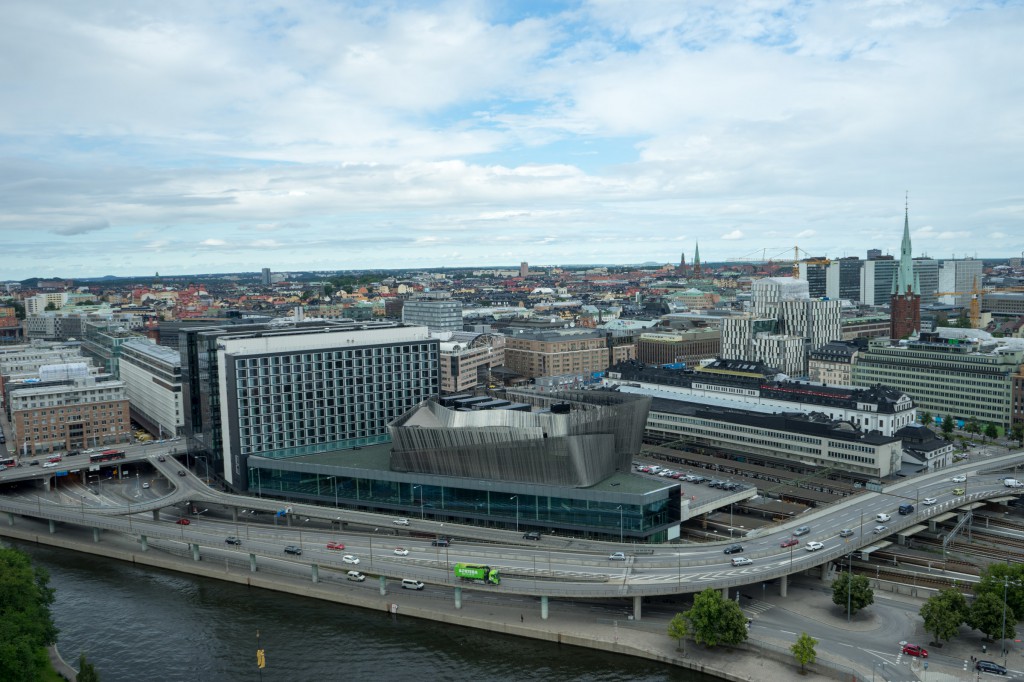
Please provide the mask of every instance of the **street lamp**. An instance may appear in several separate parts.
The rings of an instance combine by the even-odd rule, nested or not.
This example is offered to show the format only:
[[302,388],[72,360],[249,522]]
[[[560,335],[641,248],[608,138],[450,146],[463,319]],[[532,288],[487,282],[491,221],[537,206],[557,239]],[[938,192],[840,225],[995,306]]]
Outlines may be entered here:
[[[424,504],[424,491],[422,485],[413,486],[412,491],[418,488],[421,490],[421,520],[425,519]],[[413,493],[413,502],[414,500],[414,491]]]
[[518,496],[514,496],[509,499],[516,501],[516,532],[519,533],[519,505]]
[[852,553],[847,555],[848,573],[848,624],[851,620],[852,602]]
[[617,508],[620,512],[620,544],[623,543],[623,538],[624,518],[623,514],[624,514],[623,506],[619,505]]

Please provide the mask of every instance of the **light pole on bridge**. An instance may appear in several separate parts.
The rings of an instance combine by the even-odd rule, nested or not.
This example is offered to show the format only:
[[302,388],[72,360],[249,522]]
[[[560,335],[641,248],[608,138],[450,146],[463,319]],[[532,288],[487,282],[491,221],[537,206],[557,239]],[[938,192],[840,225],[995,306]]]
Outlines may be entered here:
[[518,496],[514,496],[509,499],[514,500],[516,504],[516,532],[518,533],[520,528],[519,523],[519,503]]

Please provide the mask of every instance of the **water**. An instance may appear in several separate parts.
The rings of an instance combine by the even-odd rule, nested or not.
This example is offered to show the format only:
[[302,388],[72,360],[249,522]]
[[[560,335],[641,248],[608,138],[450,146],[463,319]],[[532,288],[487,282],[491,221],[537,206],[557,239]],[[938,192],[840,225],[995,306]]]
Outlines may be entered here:
[[[76,662],[81,651],[95,664],[104,682],[229,682],[236,681],[291,682],[350,679],[498,682],[513,680],[684,682],[714,682],[712,677],[641,659],[455,627],[245,587],[189,575],[151,569],[63,550],[14,542],[49,572],[57,595],[52,611],[60,632],[58,645],[66,661]],[[268,661],[261,675],[256,665],[257,630]]]

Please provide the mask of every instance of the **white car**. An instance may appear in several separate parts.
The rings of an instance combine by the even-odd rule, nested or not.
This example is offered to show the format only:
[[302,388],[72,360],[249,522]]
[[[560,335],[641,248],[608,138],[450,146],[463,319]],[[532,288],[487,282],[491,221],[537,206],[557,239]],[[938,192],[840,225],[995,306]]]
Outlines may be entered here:
[[880,534],[888,532],[888,527],[885,525],[878,525],[874,527],[873,532],[876,534]]
[[937,498],[933,497],[928,497],[921,501],[925,505],[932,505],[936,503],[937,503]]
[[147,489],[149,489],[151,486],[149,482],[145,482],[142,484],[142,488]]
[[409,526],[410,523],[408,518],[397,518],[393,520],[393,524],[396,525]]
[[808,542],[805,546],[806,551],[816,551],[821,549],[824,547],[823,543],[817,541]]
[[347,564],[359,564],[360,560],[356,557],[352,555],[345,555],[342,557],[342,561]]
[[753,563],[752,560],[744,556],[732,558],[731,562],[732,566],[738,566],[749,565]]
[[409,550],[402,547],[395,547],[393,554],[400,556],[409,556]]
[[955,483],[965,482],[966,480],[966,475],[960,474],[962,475],[955,476],[950,479],[951,482],[957,482]]

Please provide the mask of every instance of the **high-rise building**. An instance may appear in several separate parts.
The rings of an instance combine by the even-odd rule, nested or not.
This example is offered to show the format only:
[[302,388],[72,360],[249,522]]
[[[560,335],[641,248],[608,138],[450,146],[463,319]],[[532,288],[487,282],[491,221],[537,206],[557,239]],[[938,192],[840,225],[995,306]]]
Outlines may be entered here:
[[529,270],[528,263],[524,261],[520,263],[519,276],[522,278],[527,278],[529,274]]
[[982,261],[971,258],[958,260],[944,260],[939,263],[938,278],[938,291],[947,294],[939,297],[937,302],[960,307],[965,307],[969,305],[972,296],[971,292],[981,286],[983,275]]
[[119,364],[121,380],[125,383],[132,419],[151,433],[161,438],[179,436],[184,422],[184,404],[180,352],[154,343],[147,339],[133,339],[122,344]]
[[827,265],[825,261],[817,260],[811,262],[801,261],[798,265],[799,280],[807,282],[808,292],[808,296],[812,298],[821,298],[827,296]]
[[917,261],[913,260],[909,228],[908,209],[906,212],[899,265],[890,300],[890,339],[903,339],[920,330],[920,317],[921,300],[919,276],[915,265]]
[[882,251],[879,249],[868,249],[866,256],[867,260],[874,260],[879,259],[882,255]]
[[832,261],[828,265],[826,271],[826,296],[831,299],[839,299],[851,301],[860,301],[861,282],[864,262],[857,257],[848,257]]
[[885,306],[889,304],[897,271],[898,263],[892,256],[883,256],[876,259],[871,259],[864,262],[862,270],[860,300],[864,304],[874,306]]
[[937,302],[939,261],[927,257],[919,257],[913,259],[913,271],[918,283],[918,292],[921,298],[921,305],[928,306],[935,305]]
[[429,337],[427,328],[380,322],[301,322],[289,326],[249,325],[230,327],[183,328],[180,333],[183,378],[188,392],[184,429],[190,454],[206,458],[212,470],[221,472],[224,483],[239,491],[259,487],[260,481],[251,479],[252,458],[259,458],[261,467],[287,466],[281,462],[305,455],[349,450],[390,440],[387,425],[418,403],[439,393],[439,341]]
[[271,268],[263,268],[261,274],[261,284],[264,286],[270,286],[272,282],[271,273]]

